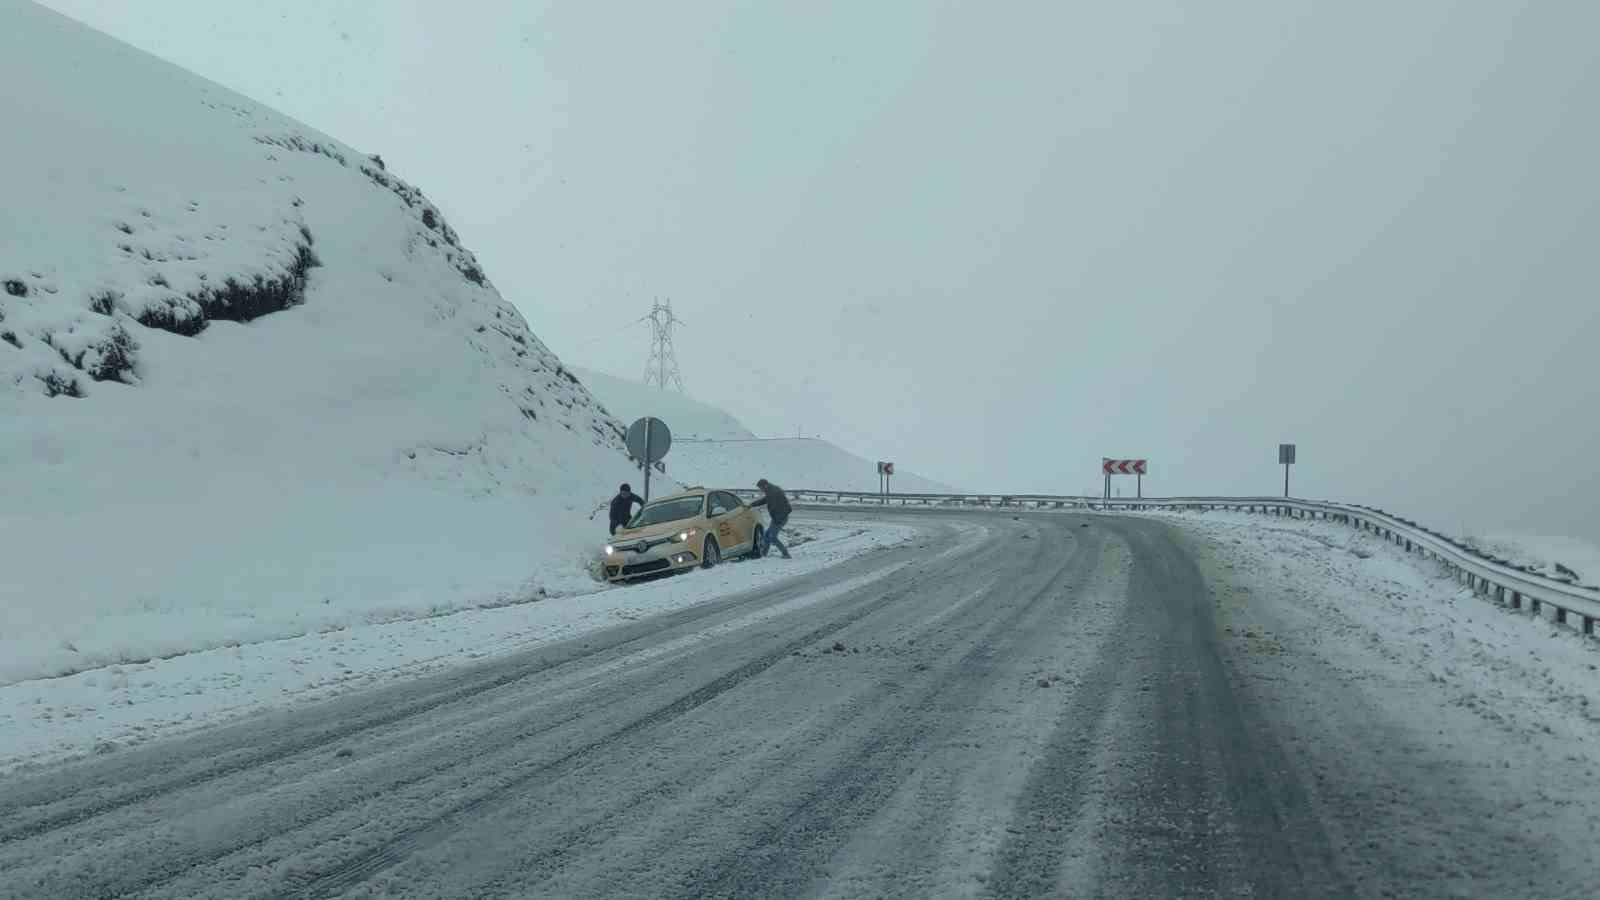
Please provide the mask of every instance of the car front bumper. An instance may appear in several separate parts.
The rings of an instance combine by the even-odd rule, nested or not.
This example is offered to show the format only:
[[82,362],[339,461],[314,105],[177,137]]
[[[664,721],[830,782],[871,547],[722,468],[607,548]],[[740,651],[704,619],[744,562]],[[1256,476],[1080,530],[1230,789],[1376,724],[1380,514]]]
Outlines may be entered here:
[[666,543],[640,551],[618,547],[613,553],[606,555],[603,562],[606,578],[610,581],[618,582],[695,567],[700,563],[699,556],[685,543]]

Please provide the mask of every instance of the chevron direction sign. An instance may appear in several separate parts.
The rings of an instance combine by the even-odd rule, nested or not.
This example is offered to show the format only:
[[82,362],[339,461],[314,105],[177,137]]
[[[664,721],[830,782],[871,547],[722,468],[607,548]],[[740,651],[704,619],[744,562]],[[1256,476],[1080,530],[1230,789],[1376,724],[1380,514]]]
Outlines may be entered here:
[[1147,459],[1113,459],[1105,458],[1103,462],[1103,473],[1107,475],[1122,474],[1134,474],[1139,475],[1148,474]]

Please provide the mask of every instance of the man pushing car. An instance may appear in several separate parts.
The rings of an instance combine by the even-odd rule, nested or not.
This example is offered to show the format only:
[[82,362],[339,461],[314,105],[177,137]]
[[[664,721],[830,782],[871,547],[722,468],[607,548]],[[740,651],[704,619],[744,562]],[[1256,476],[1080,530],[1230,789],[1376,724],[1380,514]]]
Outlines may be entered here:
[[631,486],[627,483],[622,483],[619,492],[610,502],[610,532],[613,536],[619,528],[625,525],[633,517],[633,504],[644,506],[644,501],[631,492]]
[[750,503],[752,507],[767,506],[772,523],[767,531],[766,542],[768,547],[778,549],[784,559],[792,558],[786,547],[779,538],[780,531],[786,523],[792,510],[791,505],[784,491],[778,486],[763,478],[756,483],[763,496]]

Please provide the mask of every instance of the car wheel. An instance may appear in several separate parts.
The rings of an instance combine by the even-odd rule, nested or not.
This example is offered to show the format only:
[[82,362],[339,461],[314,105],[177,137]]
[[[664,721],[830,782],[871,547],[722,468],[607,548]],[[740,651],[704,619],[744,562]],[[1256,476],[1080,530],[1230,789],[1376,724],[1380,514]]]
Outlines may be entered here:
[[746,559],[757,560],[764,557],[767,549],[765,529],[758,521],[754,528],[752,540],[752,547]]
[[717,565],[721,560],[720,548],[715,538],[708,536],[705,540],[703,547],[702,567],[708,569]]

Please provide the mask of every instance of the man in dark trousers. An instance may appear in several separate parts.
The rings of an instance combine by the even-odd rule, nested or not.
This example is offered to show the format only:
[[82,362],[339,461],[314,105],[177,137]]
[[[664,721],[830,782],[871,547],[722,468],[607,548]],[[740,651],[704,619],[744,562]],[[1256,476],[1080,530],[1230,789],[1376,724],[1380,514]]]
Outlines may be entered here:
[[627,483],[622,483],[619,492],[610,503],[610,532],[613,536],[618,528],[626,524],[633,517],[633,505],[636,503],[643,507],[643,501],[631,491],[631,486]]
[[751,503],[752,507],[767,506],[771,519],[771,524],[767,531],[767,544],[769,548],[777,548],[785,560],[792,558],[786,547],[779,538],[779,533],[786,523],[791,513],[791,505],[784,491],[778,486],[763,478],[756,485],[763,495]]

